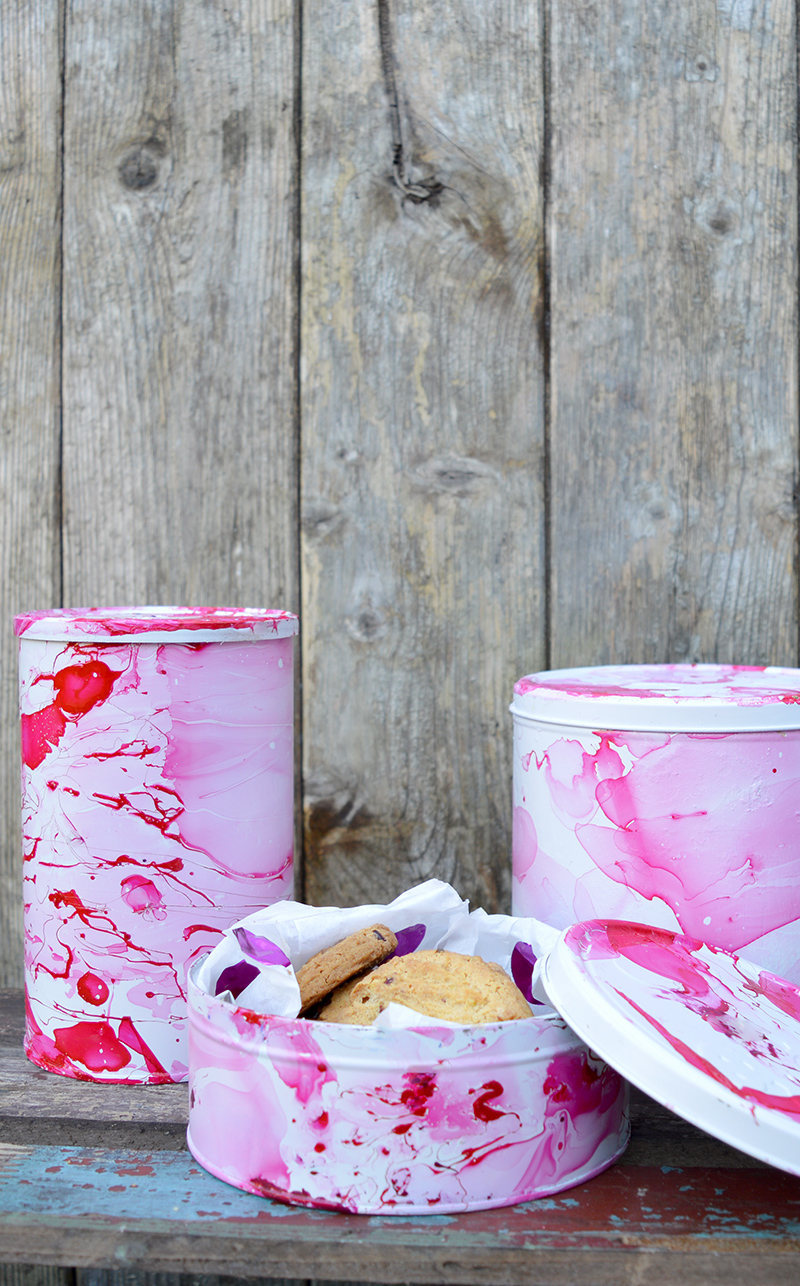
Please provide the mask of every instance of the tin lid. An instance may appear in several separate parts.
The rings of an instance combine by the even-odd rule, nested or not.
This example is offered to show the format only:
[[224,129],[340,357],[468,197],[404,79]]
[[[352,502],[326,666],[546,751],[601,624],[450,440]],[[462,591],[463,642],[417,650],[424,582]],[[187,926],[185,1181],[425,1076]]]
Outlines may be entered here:
[[577,924],[565,931],[542,965],[542,979],[549,999],[579,1036],[621,1074],[662,1104],[704,1130],[748,1154],[800,1176],[800,988],[726,952],[677,933],[639,924],[597,920]]
[[282,638],[298,633],[298,617],[292,613],[276,609],[166,606],[59,609],[22,614],[14,618],[15,634],[24,638],[50,641],[190,643],[259,640]]
[[583,727],[633,731],[700,732],[764,731],[800,728],[800,669],[706,664],[604,666],[545,671],[525,676],[515,684],[511,711],[518,718]]

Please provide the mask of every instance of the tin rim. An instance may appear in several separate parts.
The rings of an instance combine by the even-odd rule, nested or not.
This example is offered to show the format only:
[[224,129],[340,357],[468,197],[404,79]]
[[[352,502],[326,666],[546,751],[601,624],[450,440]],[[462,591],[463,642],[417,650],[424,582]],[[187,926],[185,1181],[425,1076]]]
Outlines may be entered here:
[[[264,1043],[265,1031],[276,1028],[291,1028],[301,1021],[318,1033],[321,1028],[328,1037],[334,1025],[313,1020],[259,1013],[244,1006],[234,1006],[200,988],[196,976],[208,954],[204,953],[187,970],[188,1022],[207,1025],[215,1041],[230,1048],[257,1054]],[[521,1036],[521,1048],[503,1053],[502,1066],[536,1061],[526,1037],[531,1032],[560,1028],[564,1048],[572,1050],[584,1045],[555,1008],[542,1006],[543,1012],[534,1011],[528,1018],[493,1023],[463,1024],[455,1030],[479,1036],[486,1032],[495,1033],[502,1029]],[[343,1049],[336,1054],[336,1067],[382,1070],[396,1070],[404,1061],[392,1056],[392,1047],[408,1029],[377,1028],[347,1023],[347,1033],[359,1032],[363,1050],[357,1056]],[[411,1028],[416,1035],[429,1039],[434,1051],[441,1052],[442,1038],[453,1034],[454,1028],[432,1024]],[[252,1032],[250,1038],[236,1028],[236,1036],[229,1029],[237,1012],[246,1018]],[[214,1022],[200,1007],[206,1003],[227,1020],[228,1026],[223,1027]],[[459,1066],[484,1067],[479,1055],[467,1060],[462,1054]],[[496,1059],[489,1058],[487,1065],[496,1066]],[[271,1061],[279,1061],[273,1051],[270,1055]],[[541,1057],[551,1057],[551,1051]],[[303,1058],[297,1053],[292,1058]]]
[[509,708],[515,720],[600,730],[706,733],[790,731],[800,729],[800,669],[707,664],[580,667],[534,673],[522,677],[514,686],[514,700]]
[[14,632],[21,640],[34,639],[39,641],[113,643],[136,642],[196,642],[257,641],[290,637],[298,632],[299,624],[297,615],[282,609],[171,605],[139,605],[135,606],[54,609],[20,614],[14,618]]

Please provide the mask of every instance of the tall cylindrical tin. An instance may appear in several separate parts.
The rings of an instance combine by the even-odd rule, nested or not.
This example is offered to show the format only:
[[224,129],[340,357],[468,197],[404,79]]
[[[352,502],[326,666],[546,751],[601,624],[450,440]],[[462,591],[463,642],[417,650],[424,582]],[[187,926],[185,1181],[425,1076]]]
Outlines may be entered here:
[[537,917],[560,929],[593,917],[633,920],[682,931],[713,946],[739,951],[758,964],[797,983],[800,976],[800,670],[716,665],[650,665],[552,671],[526,676],[514,686],[513,914]]
[[62,1075],[95,1081],[160,1083],[185,1079],[187,1071],[186,968],[197,955],[207,952],[229,922],[293,893],[293,706],[292,651],[298,620],[289,613],[262,609],[156,608],[58,610],[15,618],[20,654],[27,1054],[37,1065]]

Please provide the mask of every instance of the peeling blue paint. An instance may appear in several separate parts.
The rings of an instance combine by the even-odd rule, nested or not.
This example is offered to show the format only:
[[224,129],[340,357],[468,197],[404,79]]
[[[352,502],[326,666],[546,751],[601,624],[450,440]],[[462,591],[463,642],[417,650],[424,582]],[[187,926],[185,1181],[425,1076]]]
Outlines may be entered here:
[[743,1237],[800,1251],[800,1187],[795,1179],[770,1171],[730,1171],[730,1179],[699,1167],[691,1183],[680,1182],[684,1172],[678,1168],[662,1178],[660,1169],[630,1167],[612,1172],[565,1195],[546,1198],[501,1210],[460,1215],[442,1214],[362,1217],[285,1205],[237,1190],[203,1170],[188,1153],[0,1145],[0,1243],[6,1230],[64,1221],[82,1228],[118,1225],[122,1238],[145,1226],[150,1234],[184,1224],[187,1236],[194,1229],[216,1225],[220,1237],[243,1234],[262,1242],[266,1252],[270,1240],[292,1237],[319,1242],[343,1237],[390,1252],[391,1245],[417,1245],[422,1253],[434,1246],[532,1249],[548,1245],[603,1246],[625,1234],[627,1245],[646,1244],[653,1235],[689,1237],[703,1244],[730,1242]]

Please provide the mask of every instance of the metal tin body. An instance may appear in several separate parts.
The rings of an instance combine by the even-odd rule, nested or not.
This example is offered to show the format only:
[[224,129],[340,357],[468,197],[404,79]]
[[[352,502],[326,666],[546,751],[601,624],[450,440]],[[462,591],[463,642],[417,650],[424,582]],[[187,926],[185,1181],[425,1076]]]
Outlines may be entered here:
[[258,907],[291,895],[293,855],[293,718],[292,639],[297,619],[283,613],[158,608],[98,613],[63,612],[19,618],[27,1025],[25,1052],[39,1066],[63,1075],[98,1081],[158,1083],[185,1079],[187,1071],[186,967],[212,946],[225,926]]
[[211,1173],[240,1188],[289,1203],[358,1213],[407,1215],[453,1212],[507,1205],[561,1191],[600,1173],[620,1155],[628,1141],[627,1086],[617,1073],[595,1057],[554,1012],[512,1022],[469,1027],[426,1027],[386,1030],[254,1014],[201,991],[194,978],[197,966],[189,974],[191,1107],[187,1142],[194,1156]]
[[800,671],[716,666],[601,667],[528,676],[515,686],[514,725],[513,913],[537,917],[560,929],[590,918],[621,918],[681,931],[713,946],[743,953],[762,966],[794,982],[800,981],[800,680]]

